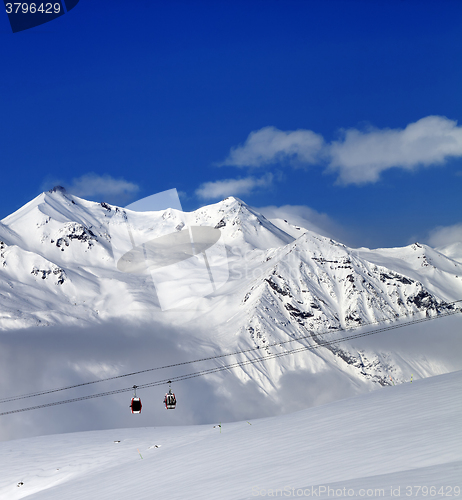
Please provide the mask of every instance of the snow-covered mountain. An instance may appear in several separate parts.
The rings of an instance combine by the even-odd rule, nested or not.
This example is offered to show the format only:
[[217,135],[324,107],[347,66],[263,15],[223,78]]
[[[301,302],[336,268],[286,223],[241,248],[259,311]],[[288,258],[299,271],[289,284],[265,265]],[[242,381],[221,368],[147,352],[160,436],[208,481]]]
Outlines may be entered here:
[[[266,395],[278,400],[277,390],[288,373],[340,373],[349,383],[353,393],[366,388],[408,380],[410,376],[423,377],[454,370],[453,361],[432,358],[431,350],[417,357],[411,353],[403,354],[399,344],[391,348],[365,347],[355,342],[325,345],[348,334],[348,329],[424,317],[454,311],[456,306],[450,303],[462,298],[462,264],[430,247],[417,243],[403,248],[381,249],[351,249],[340,243],[284,221],[273,222],[234,197],[187,214],[173,209],[156,212],[133,212],[103,203],[89,202],[66,193],[63,188],[53,188],[0,222],[0,328],[5,331],[41,326],[66,325],[97,325],[114,319],[146,324],[153,322],[189,330],[191,340],[181,346],[189,359],[244,350],[246,353],[226,358],[226,363],[254,359],[260,356],[282,355],[261,363],[245,365],[233,372],[244,385],[252,379]],[[150,275],[124,274],[117,269],[111,242],[111,218],[128,212],[132,226],[153,237],[183,231],[192,226],[208,226],[220,230],[228,255],[229,281],[212,294],[182,308],[162,312]],[[285,356],[288,350],[311,346],[311,350]],[[215,374],[218,381],[225,375]]]
[[[231,278],[228,286],[210,299],[213,303],[231,295],[246,311],[251,310],[254,317],[270,305],[274,313],[282,307],[278,318],[282,323],[303,321],[305,325],[314,330],[351,326],[419,311],[435,311],[462,296],[462,264],[426,246],[417,243],[404,248],[371,250],[365,249],[352,250],[344,245],[301,228],[295,228],[288,223],[285,232],[236,198],[229,198],[221,202],[186,214],[171,209],[160,212],[130,213],[131,220],[147,227],[153,236],[181,230],[185,223],[219,228],[229,251]],[[45,324],[90,321],[130,314],[133,309],[142,310],[148,316],[159,315],[155,295],[139,297],[139,291],[146,287],[146,276],[139,278],[117,272],[112,255],[109,221],[117,207],[86,201],[68,194],[60,187],[41,195],[0,222],[0,268],[2,301],[0,323],[2,330]]]

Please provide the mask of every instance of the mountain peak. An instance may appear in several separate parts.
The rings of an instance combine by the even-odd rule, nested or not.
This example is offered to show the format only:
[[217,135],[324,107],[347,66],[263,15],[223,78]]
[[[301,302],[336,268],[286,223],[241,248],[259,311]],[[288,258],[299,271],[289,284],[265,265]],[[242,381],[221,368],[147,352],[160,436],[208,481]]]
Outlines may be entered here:
[[235,206],[240,206],[248,208],[248,206],[245,202],[238,198],[233,196],[229,196],[216,204],[220,206],[225,206],[227,207],[237,205]]
[[57,185],[58,186],[54,186],[51,190],[50,188],[49,193],[57,193],[55,192],[65,193],[67,192],[65,188],[63,186]]
[[235,201],[245,204],[243,201],[238,198],[234,196],[229,196],[225,198],[221,201]]

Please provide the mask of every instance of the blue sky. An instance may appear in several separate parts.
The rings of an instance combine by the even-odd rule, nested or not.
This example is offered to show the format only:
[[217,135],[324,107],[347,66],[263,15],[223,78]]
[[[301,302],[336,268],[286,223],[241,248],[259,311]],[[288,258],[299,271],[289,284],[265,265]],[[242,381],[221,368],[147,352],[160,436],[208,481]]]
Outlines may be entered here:
[[70,13],[37,28],[12,34],[6,14],[0,15],[1,66],[0,93],[0,219],[8,215],[41,192],[59,183],[84,198],[124,205],[139,198],[171,188],[178,188],[185,211],[235,195],[255,207],[285,207],[280,213],[293,213],[313,220],[343,242],[356,246],[399,246],[418,240],[435,245],[462,240],[462,69],[462,1],[309,0],[301,1],[167,1],[82,0]]

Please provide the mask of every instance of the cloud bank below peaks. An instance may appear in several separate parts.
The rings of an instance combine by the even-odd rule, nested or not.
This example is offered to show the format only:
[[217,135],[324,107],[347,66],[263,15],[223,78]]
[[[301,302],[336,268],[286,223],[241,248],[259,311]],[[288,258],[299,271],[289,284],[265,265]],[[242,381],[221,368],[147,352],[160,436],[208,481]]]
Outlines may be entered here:
[[450,158],[462,157],[462,127],[457,126],[457,122],[441,116],[428,116],[408,125],[403,129],[380,129],[371,127],[364,131],[353,128],[342,130],[340,139],[326,143],[321,135],[309,130],[282,131],[274,127],[267,127],[251,132],[243,145],[231,148],[228,158],[217,165],[256,168],[274,164],[284,164],[294,166],[320,165],[325,167],[326,172],[337,173],[337,182],[344,185],[353,184],[359,185],[377,182],[380,178],[381,173],[391,168],[400,168],[406,170],[415,170],[422,167],[442,165]]

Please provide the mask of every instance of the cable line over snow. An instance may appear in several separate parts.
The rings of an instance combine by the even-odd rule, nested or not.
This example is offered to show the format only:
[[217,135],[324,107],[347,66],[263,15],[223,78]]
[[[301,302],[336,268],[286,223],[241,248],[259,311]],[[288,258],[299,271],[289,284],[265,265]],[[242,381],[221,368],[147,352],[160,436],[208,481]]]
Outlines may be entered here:
[[[114,380],[145,373],[169,368],[173,368],[185,365],[202,362],[255,351],[257,351],[261,348],[259,347],[250,348],[229,353],[200,358],[195,360],[187,361],[156,367],[150,368],[128,373],[91,381],[81,383],[63,387],[46,390],[34,393],[30,393],[22,395],[9,397],[0,399],[0,404],[54,393],[103,382]],[[302,336],[294,337],[290,339],[269,344],[264,347],[270,347],[281,346],[285,344],[311,338],[316,338],[323,335],[330,334],[342,331],[348,331],[353,330],[367,326],[375,325],[383,323],[383,321],[367,322],[353,328],[339,328],[315,334],[311,333]],[[447,307],[462,301],[462,299],[444,304]],[[409,322],[408,324],[413,324],[413,322]]]
[[[169,382],[176,382],[236,368],[260,362],[264,360],[274,359],[304,351],[317,349],[328,345],[337,344],[346,341],[368,336],[403,327],[449,316],[462,312],[462,309],[455,309],[455,310],[440,314],[436,316],[417,319],[403,323],[397,324],[366,332],[362,332],[337,339],[321,342],[318,339],[316,345],[304,346],[288,351],[270,354],[252,359],[212,368],[170,378],[139,385],[135,386],[139,389],[148,388],[163,385]],[[75,398],[73,398],[29,407],[0,413],[0,416],[28,411],[80,401],[102,397],[131,391],[133,386]],[[140,371],[135,373],[142,373],[158,369],[189,364],[200,360],[197,360]],[[235,354],[245,353],[259,349],[255,348],[229,354],[205,358],[203,360],[216,359]],[[268,346],[281,346],[286,343],[291,341],[309,338],[313,338],[313,335],[309,335],[288,341],[274,343]],[[103,380],[110,380],[136,374],[134,373],[109,378]],[[46,394],[60,390],[65,388],[43,392]],[[25,396],[19,396],[15,399],[21,399],[25,397],[33,397],[30,395]],[[75,385],[71,388],[90,384],[88,383]],[[336,332],[331,331],[321,333],[323,334]],[[451,303],[462,302],[462,299]],[[337,332],[345,329],[336,329]],[[9,398],[8,401],[14,400],[14,398]],[[34,395],[41,395],[44,393],[38,393]],[[5,399],[0,402],[6,402]]]

